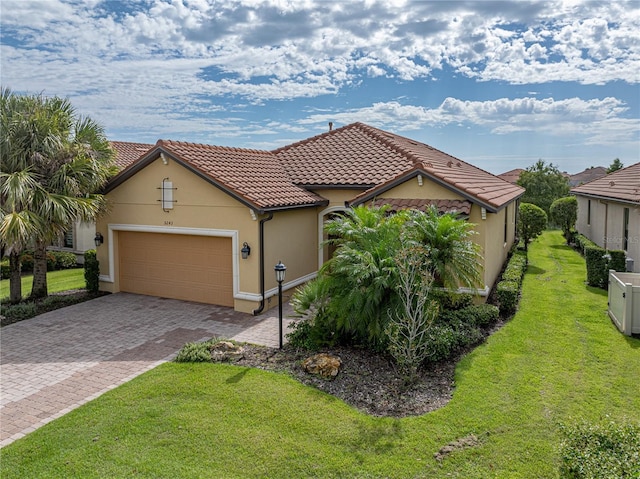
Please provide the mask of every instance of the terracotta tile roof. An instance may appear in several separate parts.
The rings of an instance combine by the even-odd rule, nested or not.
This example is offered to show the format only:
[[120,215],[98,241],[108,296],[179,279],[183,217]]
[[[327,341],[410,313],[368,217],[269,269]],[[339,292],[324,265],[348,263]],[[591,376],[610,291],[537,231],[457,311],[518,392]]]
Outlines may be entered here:
[[294,183],[307,186],[371,186],[379,184],[396,175],[412,167],[412,161],[402,152],[390,145],[390,140],[380,135],[377,130],[359,123],[355,123],[279,149],[273,152],[282,163]]
[[122,170],[141,157],[150,149],[155,145],[151,144],[116,141],[110,141],[110,145],[116,152],[115,162],[119,169]]
[[275,209],[288,207],[323,204],[327,204],[327,200],[292,183],[282,166],[270,152],[257,150],[223,147],[173,141],[159,140],[156,146],[175,158],[190,166],[204,177],[213,181],[218,187],[260,209]]
[[496,176],[510,183],[515,184],[518,180],[520,176],[521,173],[526,170],[521,168],[517,168],[503,173]]
[[433,200],[425,199],[411,199],[389,198],[383,198],[377,197],[372,202],[374,206],[389,205],[391,210],[394,211],[409,209],[414,209],[422,211],[426,211],[431,205],[435,205],[440,213],[451,213],[456,212],[463,215],[469,215],[472,206],[471,202],[463,200],[459,200],[437,199]]
[[419,168],[427,172],[431,178],[480,202],[495,210],[523,194],[524,190],[489,173],[425,144],[360,123],[355,123],[273,151],[282,163],[294,183],[305,186],[342,185],[379,187],[390,181],[403,176],[410,170]]
[[607,169],[603,167],[591,167],[593,168],[588,168],[581,172],[573,175],[569,175],[569,185],[573,187],[589,182],[607,175]]
[[627,167],[600,178],[573,188],[570,192],[577,194],[640,204],[640,162]]

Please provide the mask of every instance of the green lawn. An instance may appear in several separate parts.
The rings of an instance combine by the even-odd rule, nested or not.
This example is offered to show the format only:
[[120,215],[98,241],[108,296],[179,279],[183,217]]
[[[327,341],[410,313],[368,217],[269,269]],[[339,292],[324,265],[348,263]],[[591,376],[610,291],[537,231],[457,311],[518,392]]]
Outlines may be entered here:
[[[440,477],[479,478],[557,478],[559,434],[558,424],[584,419],[595,422],[640,417],[638,374],[640,367],[640,340],[623,337],[606,317],[606,292],[586,287],[584,259],[564,245],[560,232],[547,232],[530,247],[530,269],[525,278],[521,307],[515,318],[459,363],[456,373],[456,393],[448,406],[423,416],[403,419],[375,418],[360,413],[332,397],[300,384],[286,375],[227,365],[167,363],[110,392],[8,446],[1,450],[0,473],[1,478],[47,477],[84,478],[123,477],[175,478],[184,477],[271,478],[333,477],[338,478],[417,478]],[[445,444],[471,434],[481,438],[478,446],[454,452],[439,463],[433,456]]]
[[[85,289],[84,268],[74,268],[69,269],[47,272],[48,293],[53,293],[75,289]],[[22,293],[24,297],[28,296],[31,290],[33,278],[33,275],[26,275],[22,277]],[[9,279],[0,280],[0,298],[7,298],[9,295]]]

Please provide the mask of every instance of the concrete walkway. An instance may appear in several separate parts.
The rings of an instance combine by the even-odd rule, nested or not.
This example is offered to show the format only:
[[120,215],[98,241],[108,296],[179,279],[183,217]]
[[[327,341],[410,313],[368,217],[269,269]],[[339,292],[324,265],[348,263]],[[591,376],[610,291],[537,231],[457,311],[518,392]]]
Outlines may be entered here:
[[[0,448],[100,395],[174,357],[178,350],[187,342],[203,340],[215,336],[274,347],[278,345],[278,309],[274,308],[260,316],[238,313],[229,308],[125,293],[117,293],[47,313],[31,319],[3,327],[0,332]],[[286,335],[291,308],[285,304],[283,331]]]

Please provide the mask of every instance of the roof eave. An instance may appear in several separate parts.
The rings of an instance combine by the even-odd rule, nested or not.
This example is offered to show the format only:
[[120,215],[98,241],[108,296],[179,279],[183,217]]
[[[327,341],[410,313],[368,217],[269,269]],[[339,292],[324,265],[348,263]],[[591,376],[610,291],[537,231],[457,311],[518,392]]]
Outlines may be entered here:
[[310,203],[306,203],[284,206],[262,206],[245,197],[231,188],[217,181],[208,175],[192,165],[176,156],[161,146],[158,146],[149,152],[112,179],[105,187],[105,193],[107,193],[123,183],[145,167],[159,158],[161,154],[165,154],[178,164],[210,184],[219,189],[244,205],[253,210],[258,214],[263,214],[267,212],[321,206],[328,204],[328,200],[323,200]]
[[640,201],[629,200],[616,197],[595,194],[577,191],[570,190],[570,194],[583,196],[596,199],[628,204],[636,206],[640,206]]
[[378,188],[374,188],[370,193],[365,193],[353,200],[346,202],[349,206],[356,206],[364,203],[397,186],[419,175],[423,175],[438,184],[458,194],[464,198],[484,208],[491,213],[496,213],[505,207],[509,203],[518,199],[524,194],[524,191],[518,195],[513,197],[510,201],[500,205],[496,205],[489,203],[458,188],[445,181],[422,168],[418,167],[398,176],[394,179],[383,185]]

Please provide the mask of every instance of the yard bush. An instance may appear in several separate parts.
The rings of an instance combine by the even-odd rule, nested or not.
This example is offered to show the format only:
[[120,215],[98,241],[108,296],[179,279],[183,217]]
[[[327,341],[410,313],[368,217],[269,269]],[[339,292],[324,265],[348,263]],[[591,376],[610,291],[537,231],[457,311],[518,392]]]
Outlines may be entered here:
[[585,249],[588,247],[598,247],[598,245],[589,239],[585,236],[579,233],[575,235],[575,241],[576,247],[580,252],[583,256],[585,253]]
[[504,316],[510,315],[515,312],[517,304],[519,290],[519,286],[518,282],[505,280],[499,282],[496,288],[496,293],[498,301],[500,313]]
[[619,272],[624,272],[626,269],[626,253],[622,250],[608,250],[607,254],[608,253],[610,257],[608,264],[608,269],[612,269]]
[[8,279],[10,276],[10,263],[8,258],[4,259],[0,262],[0,279]]
[[47,267],[47,271],[53,271],[57,269],[57,260],[55,256],[52,252],[47,251],[46,254]]
[[570,236],[571,230],[574,226],[577,220],[577,198],[574,196],[567,196],[569,197],[559,198],[553,202],[550,207],[550,216],[552,221],[562,229],[563,235],[569,244],[571,238]]
[[22,272],[29,272],[33,271],[34,259],[33,255],[31,253],[25,252],[26,253],[22,253],[20,257],[21,267]]
[[499,318],[499,309],[497,306],[488,304],[481,304],[479,305],[473,305],[459,311],[459,315],[463,315],[468,323],[478,327],[486,327],[495,324]]
[[9,323],[20,321],[31,318],[37,315],[37,307],[36,303],[32,302],[21,302],[21,303],[10,305],[3,305],[3,310],[2,314],[6,317]]
[[73,268],[77,266],[77,259],[75,254],[68,252],[56,251],[52,251],[51,254],[55,260],[55,269],[68,269]]
[[202,342],[194,342],[186,343],[180,350],[175,358],[175,362],[211,362],[212,358],[210,347],[218,341],[216,340],[209,340]]
[[607,261],[605,256],[606,252],[604,249],[597,246],[585,246],[584,255],[586,263],[587,275],[587,282],[590,286],[603,287],[608,283],[608,276]]
[[512,255],[502,275],[502,280],[511,281],[516,281],[520,287],[527,268],[527,256],[525,251],[516,250]]
[[592,424],[585,422],[560,426],[565,437],[560,446],[560,453],[561,459],[560,472],[561,478],[572,479],[598,479],[602,478],[633,479],[640,477],[640,426],[629,422],[621,423],[611,421],[605,424]]
[[97,260],[96,249],[88,250],[84,253],[84,273],[86,288],[89,292],[93,293],[97,293],[99,290],[99,261]]
[[425,341],[425,346],[428,352],[426,361],[433,363],[449,359],[456,353],[465,347],[470,346],[479,342],[484,338],[482,331],[478,328],[472,325],[461,322],[453,324],[434,324],[428,331]]
[[440,289],[438,290],[432,290],[431,295],[432,299],[438,302],[441,311],[453,311],[462,309],[473,304],[473,295],[468,293],[456,293]]

